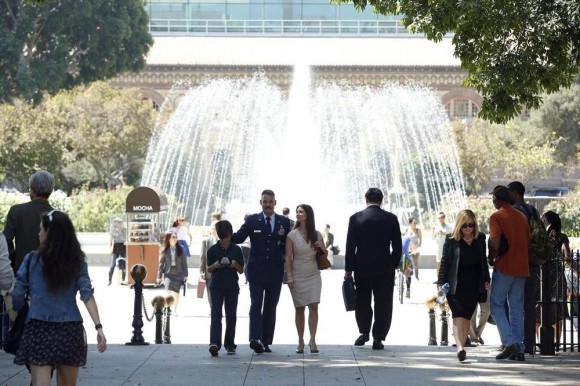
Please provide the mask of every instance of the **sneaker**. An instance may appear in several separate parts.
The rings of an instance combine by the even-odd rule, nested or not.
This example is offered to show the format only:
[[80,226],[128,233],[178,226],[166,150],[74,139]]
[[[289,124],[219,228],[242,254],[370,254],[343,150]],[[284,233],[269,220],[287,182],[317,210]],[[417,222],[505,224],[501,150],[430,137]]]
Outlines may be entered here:
[[236,354],[236,348],[233,346],[229,346],[227,347],[226,348],[227,354],[230,355]]
[[410,298],[410,291],[406,291],[406,298]]
[[212,343],[209,347],[209,351],[212,356],[218,356],[219,349],[217,345],[213,344]]

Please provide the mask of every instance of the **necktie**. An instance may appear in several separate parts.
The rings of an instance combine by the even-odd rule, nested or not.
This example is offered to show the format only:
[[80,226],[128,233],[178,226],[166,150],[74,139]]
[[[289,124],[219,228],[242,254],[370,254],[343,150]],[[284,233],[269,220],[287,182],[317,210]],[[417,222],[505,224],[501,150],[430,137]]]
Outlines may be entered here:
[[266,217],[266,221],[267,233],[268,235],[271,234],[272,230],[271,227],[271,221],[270,217]]

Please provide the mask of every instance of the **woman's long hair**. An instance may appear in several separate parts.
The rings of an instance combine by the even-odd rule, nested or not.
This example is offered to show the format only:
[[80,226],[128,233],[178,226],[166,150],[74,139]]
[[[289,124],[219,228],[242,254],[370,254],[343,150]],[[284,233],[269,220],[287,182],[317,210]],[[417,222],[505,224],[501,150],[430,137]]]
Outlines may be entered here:
[[[301,204],[296,207],[296,210],[301,207],[305,211],[306,215],[306,221],[305,225],[306,229],[306,234],[307,242],[314,244],[317,240],[314,212],[311,206],[306,204]],[[300,222],[296,221],[295,229],[300,226]]]
[[455,225],[452,234],[452,238],[458,241],[462,238],[461,227],[470,221],[474,223],[473,239],[477,239],[479,234],[478,222],[474,212],[468,209],[464,209],[457,214]]
[[43,273],[47,282],[47,288],[51,291],[57,291],[66,289],[75,282],[78,278],[82,264],[85,260],[85,255],[81,248],[75,232],[74,226],[68,216],[64,213],[59,211],[54,210],[42,215],[41,220],[42,225],[46,233],[46,237],[39,247],[38,252],[43,260]]
[[[169,250],[171,246],[170,244],[170,240],[174,232],[168,232],[167,234],[166,232],[163,242],[163,248],[162,252],[164,253]],[[176,250],[176,255],[179,256],[184,255],[184,252],[182,246],[181,246],[178,241],[175,246]]]

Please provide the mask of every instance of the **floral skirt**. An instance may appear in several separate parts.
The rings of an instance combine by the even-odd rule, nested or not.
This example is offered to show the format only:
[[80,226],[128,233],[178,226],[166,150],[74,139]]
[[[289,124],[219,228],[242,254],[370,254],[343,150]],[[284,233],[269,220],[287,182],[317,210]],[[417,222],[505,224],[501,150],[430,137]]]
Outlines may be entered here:
[[67,365],[81,367],[86,364],[87,354],[87,346],[85,332],[82,322],[49,322],[33,319],[31,319],[25,326],[19,347],[14,359],[14,363],[18,365],[25,365],[48,366],[56,367],[60,365]]

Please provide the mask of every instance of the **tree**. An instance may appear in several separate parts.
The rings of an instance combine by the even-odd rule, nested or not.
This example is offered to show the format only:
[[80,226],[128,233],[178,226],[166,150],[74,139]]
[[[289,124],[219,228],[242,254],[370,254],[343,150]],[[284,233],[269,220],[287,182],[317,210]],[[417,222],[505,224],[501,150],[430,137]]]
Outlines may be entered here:
[[27,183],[30,175],[40,169],[49,170],[54,174],[58,184],[62,184],[62,176],[59,172],[68,161],[67,152],[68,145],[62,126],[50,124],[54,120],[53,111],[42,106],[36,109],[27,104],[20,103],[15,106],[5,104],[0,106],[0,133],[0,168],[3,172],[5,178],[14,182],[20,182]]
[[538,132],[543,132],[548,135],[554,133],[564,139],[558,143],[556,150],[555,157],[559,162],[564,163],[570,160],[577,160],[580,155],[580,84],[577,83],[569,89],[565,89],[551,95],[545,97],[544,102],[539,110],[533,112],[530,120],[537,129]]
[[93,0],[89,1],[67,0],[40,1],[7,0],[0,2],[0,102],[13,103],[15,97],[38,105],[45,92],[53,94],[62,89],[69,89],[77,85],[110,78],[127,71],[137,72],[144,67],[146,54],[152,44],[152,39],[147,29],[148,19],[141,0]]
[[380,14],[403,14],[403,25],[414,32],[424,33],[429,40],[439,41],[448,33],[452,31],[455,54],[461,61],[461,65],[469,72],[465,84],[474,87],[484,97],[479,117],[498,123],[505,123],[520,113],[522,106],[537,108],[541,105],[541,93],[552,93],[563,87],[568,87],[580,71],[580,2],[576,0],[470,0],[458,1],[438,0],[422,1],[400,0],[331,0],[338,3],[353,3],[357,9],[363,9],[369,4]]
[[[56,176],[58,187],[70,191],[73,186],[87,182],[97,185],[107,186],[138,182],[140,178],[141,168],[154,125],[155,111],[148,100],[144,100],[138,89],[113,89],[105,82],[96,82],[87,87],[82,86],[47,97],[36,109],[25,103],[0,105],[0,133],[0,169],[11,182],[26,181],[32,172],[41,168],[51,171]],[[133,180],[128,180],[128,176],[133,176]]]
[[527,123],[517,120],[511,121],[505,125],[494,124],[481,120],[475,120],[469,124],[458,121],[453,122],[453,128],[463,174],[466,181],[466,189],[468,194],[478,194],[491,178],[500,171],[505,175],[524,183],[534,178],[547,176],[553,168],[560,165],[554,159],[556,147],[561,139],[552,134],[547,137],[537,136]]
[[[74,162],[69,164],[66,171],[67,177],[76,183],[84,181],[92,181],[104,186],[119,185],[126,184],[126,175],[140,170],[154,126],[155,111],[148,100],[144,99],[138,89],[114,89],[104,82],[96,82],[87,87],[79,87],[69,92],[63,92],[47,101],[46,104],[61,112],[59,118],[54,120],[58,125],[66,128],[66,141],[70,143],[70,155]],[[71,173],[77,168],[77,174]]]

